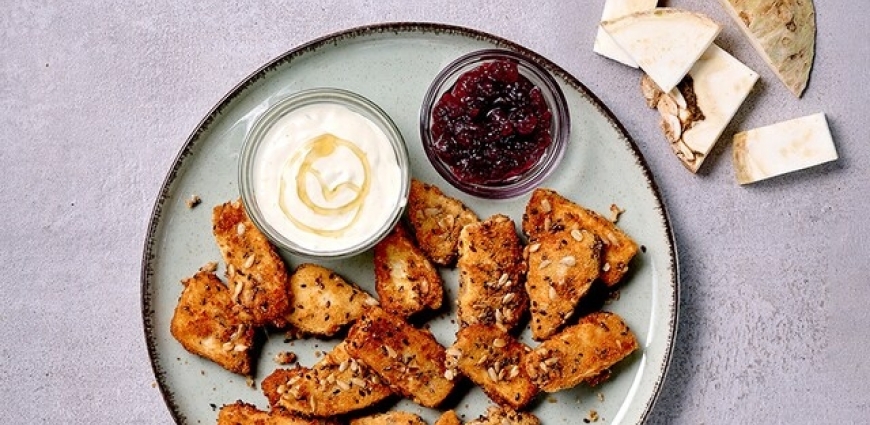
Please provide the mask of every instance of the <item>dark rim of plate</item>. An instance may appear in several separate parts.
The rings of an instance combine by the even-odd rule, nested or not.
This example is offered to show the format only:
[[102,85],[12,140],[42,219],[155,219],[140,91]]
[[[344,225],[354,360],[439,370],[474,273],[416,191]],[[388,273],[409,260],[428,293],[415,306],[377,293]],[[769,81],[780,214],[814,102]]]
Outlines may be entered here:
[[181,414],[172,394],[166,386],[162,366],[158,363],[157,346],[152,321],[153,310],[151,297],[152,287],[154,250],[157,232],[161,219],[164,202],[168,199],[171,188],[186,158],[193,153],[193,147],[221,113],[225,109],[252,84],[267,76],[271,71],[290,63],[297,57],[343,40],[374,34],[417,32],[458,35],[490,43],[497,47],[518,51],[533,60],[569,85],[592,103],[629,145],[654,195],[668,239],[670,250],[669,254],[672,279],[673,297],[670,301],[674,313],[670,320],[664,362],[660,366],[661,377],[655,384],[652,397],[648,400],[638,424],[647,421],[660,394],[672,359],[679,312],[679,266],[673,229],[658,186],[640,150],[622,125],[596,95],[571,74],[549,60],[527,48],[501,37],[475,29],[438,23],[395,22],[362,26],[338,32],[315,39],[290,50],[270,61],[252,73],[233,88],[213,107],[188,138],[177,155],[162,185],[151,214],[144,244],[141,275],[141,305],[145,338],[152,369],[165,402],[175,422],[179,424],[188,424],[187,419]]

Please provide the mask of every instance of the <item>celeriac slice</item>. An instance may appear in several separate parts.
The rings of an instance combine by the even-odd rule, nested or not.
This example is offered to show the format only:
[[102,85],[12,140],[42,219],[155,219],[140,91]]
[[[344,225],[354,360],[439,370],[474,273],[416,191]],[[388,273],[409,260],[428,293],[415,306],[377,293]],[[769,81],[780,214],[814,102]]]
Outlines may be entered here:
[[[602,22],[617,19],[634,13],[656,9],[655,8],[659,0],[606,0],[603,10],[601,20]],[[601,55],[617,61],[634,68],[638,68],[638,64],[599,26],[592,51]]]
[[681,83],[670,92],[666,94],[660,92],[656,93],[657,87],[650,88],[648,83],[641,86],[649,104],[657,107],[662,116],[662,126],[674,152],[687,168],[694,173],[698,170],[728,124],[751,90],[758,78],[758,74],[722,49],[713,43],[698,60]]
[[734,136],[733,157],[737,181],[742,185],[836,160],[838,157],[824,113],[819,113],[739,133]]
[[675,8],[659,8],[655,10],[635,13],[615,20],[602,22],[601,26],[625,52],[629,54],[663,91],[667,92],[671,90],[679,83],[702,54],[707,50],[721,30],[721,26],[704,15]]
[[806,87],[814,58],[815,36],[816,29],[814,7],[812,0],[719,0],[723,7],[732,17],[747,36],[755,49],[759,52],[778,77],[796,97],[800,97]]

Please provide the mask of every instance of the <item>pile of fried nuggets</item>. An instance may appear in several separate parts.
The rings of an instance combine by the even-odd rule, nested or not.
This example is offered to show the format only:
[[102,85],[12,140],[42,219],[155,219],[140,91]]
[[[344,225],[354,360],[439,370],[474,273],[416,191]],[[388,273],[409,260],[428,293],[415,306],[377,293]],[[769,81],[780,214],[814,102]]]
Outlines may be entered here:
[[[529,242],[523,246],[511,218],[499,214],[482,221],[469,209],[434,186],[413,179],[407,212],[410,231],[400,224],[374,251],[377,299],[330,270],[314,264],[302,264],[289,276],[278,253],[247,217],[239,201],[218,205],[213,211],[213,230],[226,266],[226,284],[216,276],[213,262],[183,281],[184,288],[171,321],[171,334],[190,352],[212,360],[233,373],[249,376],[254,362],[255,329],[271,327],[327,339],[348,328],[345,339],[311,368],[277,369],[260,383],[272,409],[267,413],[241,401],[221,407],[218,425],[240,424],[337,424],[396,394],[427,407],[438,407],[464,376],[476,384],[496,403],[481,417],[466,424],[539,424],[538,418],[522,409],[541,391],[554,392],[586,382],[594,385],[606,378],[611,367],[639,347],[634,335],[618,315],[598,310],[565,327],[596,280],[611,288],[623,278],[638,245],[607,219],[547,189],[535,189],[523,215],[522,230]],[[424,310],[440,310],[445,291],[437,267],[455,265],[459,272],[458,313],[459,330],[452,347],[442,347],[428,330],[409,325],[408,318]],[[426,424],[421,418],[408,412],[394,411],[349,419],[351,425],[394,424]],[[533,349],[516,339],[514,333],[528,312],[533,339],[543,342]],[[447,411],[435,425],[461,424],[454,411]]]

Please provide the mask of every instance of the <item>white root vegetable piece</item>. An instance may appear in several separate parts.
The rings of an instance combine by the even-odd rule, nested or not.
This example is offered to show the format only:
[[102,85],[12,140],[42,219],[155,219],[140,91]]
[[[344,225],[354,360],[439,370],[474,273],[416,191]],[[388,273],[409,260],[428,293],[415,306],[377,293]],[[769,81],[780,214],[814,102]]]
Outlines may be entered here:
[[739,133],[734,136],[733,157],[737,181],[742,185],[836,160],[838,157],[824,113],[819,113]]
[[662,118],[662,126],[675,154],[691,172],[696,173],[731,120],[752,89],[758,78],[758,74],[722,49],[714,44],[698,60],[681,83],[667,94],[661,92],[647,78],[642,81],[642,90],[649,106],[658,108]]
[[602,22],[601,26],[625,52],[629,54],[663,91],[668,92],[679,83],[702,54],[707,50],[721,30],[721,26],[705,15],[674,8],[658,8],[651,11],[635,13],[615,20]]
[[[617,19],[634,13],[652,10],[656,7],[658,0],[606,0],[603,10],[601,20],[602,22]],[[637,69],[638,64],[599,26],[592,50],[596,53]]]
[[778,77],[796,97],[800,97],[805,90],[814,59],[815,37],[816,30],[813,0],[719,0],[723,7],[732,17],[747,36],[754,47],[765,60]]

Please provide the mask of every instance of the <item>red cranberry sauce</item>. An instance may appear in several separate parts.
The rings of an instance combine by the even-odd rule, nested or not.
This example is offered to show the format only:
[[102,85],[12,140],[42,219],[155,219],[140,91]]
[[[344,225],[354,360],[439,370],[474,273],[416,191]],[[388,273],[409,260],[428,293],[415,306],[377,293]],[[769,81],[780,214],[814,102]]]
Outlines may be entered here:
[[550,132],[552,115],[540,89],[519,72],[515,61],[498,60],[486,63],[461,75],[451,89],[445,92],[433,108],[431,129],[433,141],[433,151],[446,164],[460,181],[477,184],[498,184],[509,183],[529,170],[536,164],[552,141]]

